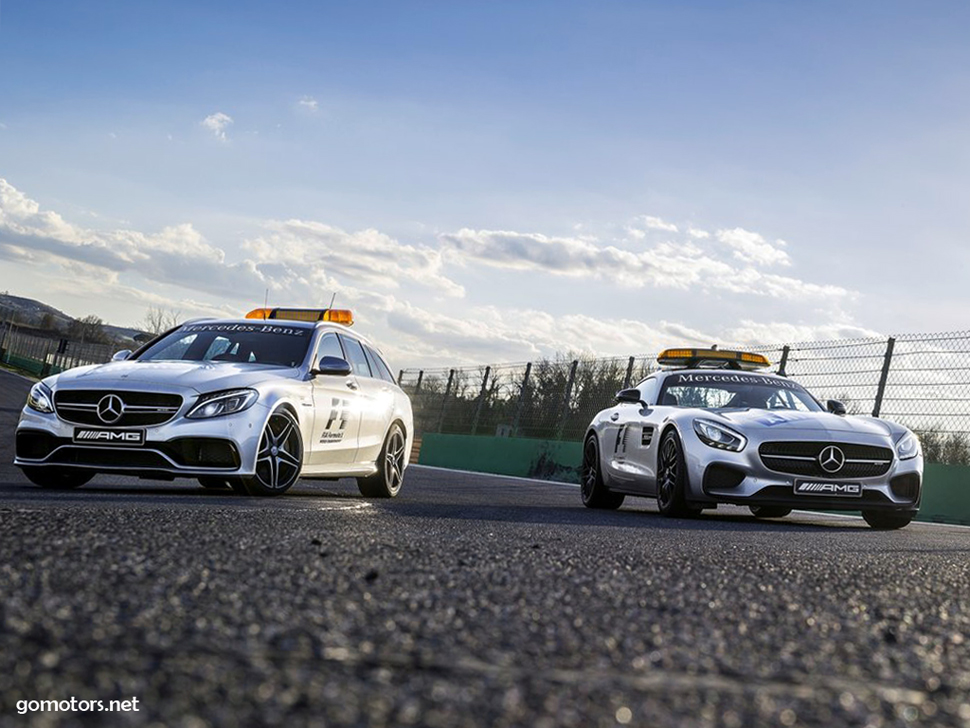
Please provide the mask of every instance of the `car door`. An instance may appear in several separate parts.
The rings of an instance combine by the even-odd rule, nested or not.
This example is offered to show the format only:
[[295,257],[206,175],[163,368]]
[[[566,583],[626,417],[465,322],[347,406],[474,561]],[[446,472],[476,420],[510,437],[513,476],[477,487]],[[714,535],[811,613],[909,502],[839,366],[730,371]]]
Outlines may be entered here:
[[649,491],[654,487],[657,438],[657,428],[654,402],[658,387],[657,379],[651,377],[638,384],[642,400],[650,405],[634,404],[618,404],[610,415],[610,424],[606,431],[607,435],[601,443],[607,454],[607,469],[611,478],[616,484],[638,491]]
[[391,408],[388,402],[389,388],[388,384],[375,376],[370,367],[362,342],[348,334],[340,333],[339,338],[352,368],[358,387],[357,394],[361,404],[361,415],[357,449],[354,459],[355,463],[368,463],[376,461],[382,447]]
[[[363,405],[356,377],[353,373],[347,376],[317,375],[312,379],[314,414],[309,461],[311,468],[325,471],[339,465],[355,463]],[[328,332],[321,337],[314,360],[314,366],[324,355],[347,359],[336,333]]]

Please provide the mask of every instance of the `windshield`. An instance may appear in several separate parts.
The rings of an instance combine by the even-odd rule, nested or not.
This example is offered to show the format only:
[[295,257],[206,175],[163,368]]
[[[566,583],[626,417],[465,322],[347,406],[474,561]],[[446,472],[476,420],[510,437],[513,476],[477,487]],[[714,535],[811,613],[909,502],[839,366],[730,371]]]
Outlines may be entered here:
[[679,374],[672,374],[666,377],[658,401],[660,405],[691,407],[707,409],[724,408],[745,408],[775,410],[779,409],[818,412],[823,411],[819,404],[801,385],[788,380],[754,374],[718,372],[706,373],[686,372]]
[[257,323],[248,324],[198,323],[184,326],[153,344],[137,358],[141,361],[203,361],[269,364],[290,367],[300,366],[305,358],[312,332],[310,328]]

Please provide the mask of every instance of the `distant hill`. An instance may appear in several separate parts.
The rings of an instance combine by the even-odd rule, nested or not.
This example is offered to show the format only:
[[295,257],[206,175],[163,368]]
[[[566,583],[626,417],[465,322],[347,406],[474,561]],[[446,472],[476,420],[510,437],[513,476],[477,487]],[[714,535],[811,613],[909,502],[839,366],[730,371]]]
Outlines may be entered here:
[[[4,293],[0,293],[0,323],[13,319],[14,323],[51,331],[55,330],[65,334],[76,319],[49,305],[36,300]],[[138,329],[103,324],[103,330],[107,336],[119,343],[129,343],[134,337],[142,332]]]

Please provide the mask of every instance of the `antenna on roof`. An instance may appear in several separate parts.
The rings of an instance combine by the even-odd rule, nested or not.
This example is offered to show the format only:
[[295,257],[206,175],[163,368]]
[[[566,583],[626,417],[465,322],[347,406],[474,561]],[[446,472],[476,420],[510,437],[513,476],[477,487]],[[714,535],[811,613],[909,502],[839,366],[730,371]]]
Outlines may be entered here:
[[336,292],[334,292],[332,296],[332,297],[329,308],[333,308],[336,296]]
[[268,307],[268,286],[265,290],[264,303],[264,308]]

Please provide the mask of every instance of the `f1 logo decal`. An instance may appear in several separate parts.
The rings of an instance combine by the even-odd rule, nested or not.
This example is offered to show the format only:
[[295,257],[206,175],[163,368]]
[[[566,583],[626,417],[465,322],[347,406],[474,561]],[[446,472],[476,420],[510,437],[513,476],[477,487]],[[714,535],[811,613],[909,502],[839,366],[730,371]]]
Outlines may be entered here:
[[335,422],[338,430],[344,430],[346,426],[348,417],[348,412],[350,404],[349,400],[337,398],[332,398],[332,406],[329,418],[326,427],[328,431],[332,430]]

